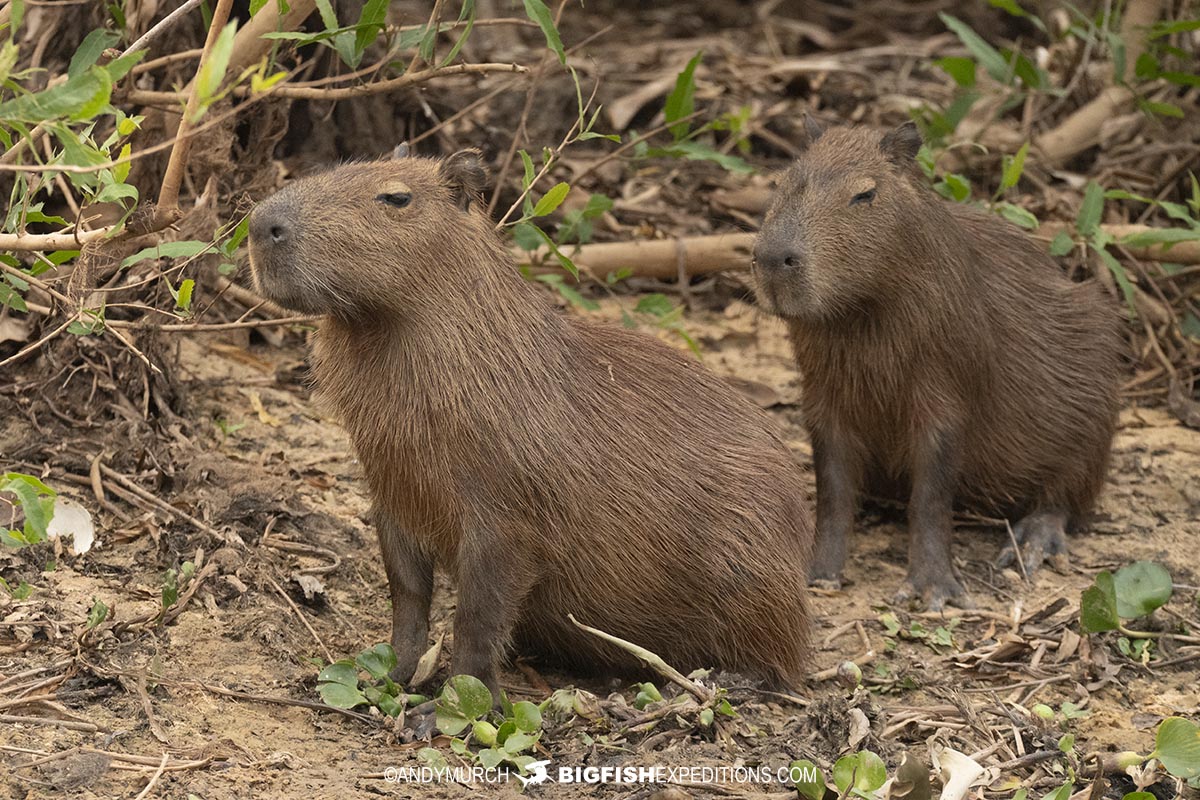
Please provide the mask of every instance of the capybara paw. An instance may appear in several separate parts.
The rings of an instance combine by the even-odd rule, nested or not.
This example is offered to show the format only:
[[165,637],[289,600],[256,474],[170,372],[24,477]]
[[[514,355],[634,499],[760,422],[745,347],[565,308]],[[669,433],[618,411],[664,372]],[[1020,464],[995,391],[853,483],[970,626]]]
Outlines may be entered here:
[[964,609],[974,609],[975,605],[960,583],[953,575],[947,574],[933,578],[925,578],[911,575],[893,597],[893,603],[904,605],[919,599],[929,611],[941,611],[948,605]]
[[1026,575],[1032,575],[1048,557],[1068,552],[1065,533],[1066,515],[1058,512],[1036,512],[1021,519],[1013,529],[1013,537],[1017,543],[1017,549],[1010,544],[1003,549],[997,561],[997,567],[1003,569],[1016,564],[1018,551]]
[[809,586],[819,589],[832,591],[836,591],[842,589],[842,582],[839,576],[830,578],[813,576],[809,581]]

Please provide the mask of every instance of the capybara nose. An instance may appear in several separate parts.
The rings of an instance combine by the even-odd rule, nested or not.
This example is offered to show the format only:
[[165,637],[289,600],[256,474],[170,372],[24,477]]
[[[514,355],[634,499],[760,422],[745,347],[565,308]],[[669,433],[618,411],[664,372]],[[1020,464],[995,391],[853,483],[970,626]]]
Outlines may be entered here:
[[251,216],[249,231],[252,241],[260,247],[273,246],[280,246],[288,243],[292,237],[292,227],[290,223],[273,204],[264,204],[257,207]]
[[755,263],[760,269],[771,271],[778,271],[795,269],[801,266],[803,262],[803,254],[799,248],[788,243],[781,244],[761,241],[755,246],[753,255]]

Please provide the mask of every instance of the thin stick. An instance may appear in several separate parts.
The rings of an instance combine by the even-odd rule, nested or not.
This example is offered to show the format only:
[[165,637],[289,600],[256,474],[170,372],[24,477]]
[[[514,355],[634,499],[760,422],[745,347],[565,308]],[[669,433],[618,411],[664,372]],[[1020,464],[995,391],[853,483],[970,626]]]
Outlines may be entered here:
[[170,27],[189,12],[200,4],[201,0],[187,0],[176,9],[168,14],[132,44],[122,53],[122,57],[143,49],[147,49]]
[[296,605],[281,587],[269,576],[265,576],[267,581],[286,603],[295,615],[301,622],[321,649],[325,656],[328,662],[332,663],[335,659],[327,648],[324,643]]
[[155,786],[161,777],[166,767],[169,760],[169,754],[164,751],[161,758],[158,768],[142,791],[136,796],[134,800],[144,800]]
[[709,703],[712,699],[712,694],[707,689],[688,678],[667,663],[659,656],[651,651],[600,630],[578,622],[572,614],[568,614],[568,619],[577,627],[632,654],[664,677],[686,690],[701,703]]
[[[269,94],[273,97],[329,101],[353,98],[382,93],[392,92],[437,78],[456,75],[503,73],[526,73],[528,68],[514,63],[473,63],[434,67],[387,80],[344,87],[293,86],[285,84],[278,84],[259,96]],[[149,91],[135,90],[127,93],[123,99],[130,103],[142,105],[168,105],[176,103],[182,98],[182,94],[177,92]],[[232,89],[231,94],[238,97],[247,97],[254,94],[250,87],[240,86]]]
[[[189,90],[187,105],[178,127],[175,145],[172,149],[159,194],[154,223],[156,229],[161,230],[179,219],[182,215],[179,205],[179,193],[192,140],[191,127],[199,107],[199,81],[193,80]],[[217,39],[227,22],[233,0],[218,0],[212,16],[206,42],[196,70],[198,76],[208,62]]]

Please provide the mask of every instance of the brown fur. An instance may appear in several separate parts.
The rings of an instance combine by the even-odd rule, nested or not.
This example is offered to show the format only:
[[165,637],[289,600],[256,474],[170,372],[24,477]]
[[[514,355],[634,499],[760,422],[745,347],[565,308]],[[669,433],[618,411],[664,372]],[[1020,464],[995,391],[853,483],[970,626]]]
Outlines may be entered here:
[[[764,414],[696,362],[641,334],[562,315],[519,274],[484,214],[466,208],[479,183],[478,159],[467,152],[443,161],[413,158],[345,166],[294,183],[258,207],[251,220],[251,255],[256,281],[264,295],[295,309],[324,314],[313,356],[318,387],[351,434],[372,492],[393,604],[393,642],[406,680],[425,645],[434,562],[448,569],[458,586],[453,668],[495,684],[494,664],[510,643],[574,666],[627,671],[628,656],[571,626],[567,615],[657,652],[680,669],[713,666],[747,672],[784,685],[801,679],[808,625],[805,578],[813,531],[803,503],[802,473]],[[412,203],[397,209],[376,198],[404,191]]]
[[763,303],[788,321],[803,385],[803,407],[814,448],[818,485],[818,538],[814,579],[838,580],[860,490],[888,485],[909,492],[910,559],[907,592],[918,592],[934,608],[963,593],[950,564],[951,505],[956,498],[1026,516],[1015,527],[1029,569],[1063,546],[1062,529],[1089,513],[1104,481],[1118,410],[1119,350],[1118,316],[1095,285],[1071,283],[1042,247],[996,215],[977,208],[943,202],[927,186],[913,158],[921,143],[911,124],[884,135],[862,128],[810,129],[810,145],[783,178],[756,245],[756,271]]

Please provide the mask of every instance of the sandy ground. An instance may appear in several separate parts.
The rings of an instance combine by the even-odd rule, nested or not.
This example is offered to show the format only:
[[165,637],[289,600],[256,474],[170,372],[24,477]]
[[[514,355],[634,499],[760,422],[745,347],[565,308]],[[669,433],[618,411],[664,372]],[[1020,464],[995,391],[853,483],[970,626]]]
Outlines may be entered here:
[[[192,408],[191,438],[170,444],[162,499],[246,543],[229,547],[182,521],[136,511],[127,523],[100,511],[100,547],[82,558],[63,553],[46,572],[47,548],[0,554],[0,575],[33,585],[31,597],[17,601],[0,592],[0,692],[19,684],[25,696],[54,691],[60,712],[36,704],[6,709],[14,694],[0,694],[0,713],[76,720],[96,729],[79,730],[26,722],[0,722],[0,795],[22,798],[135,796],[166,752],[180,768],[163,774],[149,796],[217,798],[513,795],[517,785],[400,785],[383,780],[386,768],[419,765],[404,727],[376,717],[360,719],[261,699],[318,700],[314,676],[327,659],[349,656],[389,635],[385,582],[373,533],[360,519],[368,504],[345,434],[317,411],[302,383],[304,347],[294,335],[282,345],[216,336],[181,343]],[[904,573],[905,534],[894,520],[868,515],[853,543],[844,592],[817,594],[816,669],[859,658],[871,690],[850,691],[830,680],[811,684],[798,703],[730,681],[730,698],[740,714],[729,743],[687,729],[648,739],[614,729],[612,719],[558,721],[545,732],[543,756],[558,766],[634,764],[782,767],[797,757],[828,765],[853,744],[878,751],[892,769],[906,749],[927,760],[926,743],[950,745],[999,764],[1054,747],[1067,729],[1077,735],[1075,755],[1011,767],[1003,777],[1040,789],[1061,784],[1064,769],[1088,752],[1114,748],[1150,751],[1157,720],[1170,714],[1197,715],[1200,661],[1148,669],[1119,654],[1111,638],[1076,637],[1079,594],[1097,572],[1145,558],[1168,566],[1178,587],[1172,602],[1147,624],[1198,629],[1196,548],[1200,543],[1200,432],[1182,427],[1163,410],[1130,407],[1123,412],[1109,484],[1091,530],[1073,538],[1070,553],[1028,582],[991,566],[1007,536],[1001,526],[963,524],[955,540],[960,567],[981,611],[942,618],[888,607]],[[711,370],[755,382],[751,393],[770,408],[800,460],[811,458],[795,405],[798,389],[779,325],[736,301],[722,311],[695,311],[685,318]],[[212,569],[182,612],[167,624],[112,628],[79,645],[89,607],[100,598],[119,623],[157,610],[163,572],[199,555]],[[526,789],[527,796],[645,796],[649,789],[637,785],[569,786],[550,783]],[[580,686],[618,703],[632,701],[628,685],[542,672],[550,688]],[[688,786],[692,797],[753,796],[786,791],[779,783]],[[1022,711],[1038,701],[1057,708],[1066,700],[1082,706],[1087,716],[1042,725]],[[880,616],[892,610],[905,631],[944,629],[945,639],[888,637]],[[516,698],[543,699],[527,674],[513,668],[503,683]],[[435,609],[435,629],[445,631],[454,598],[443,591]],[[308,599],[297,582],[301,570],[314,569],[321,590]],[[89,748],[145,757],[136,765],[71,748]],[[1156,659],[1195,653],[1166,638]],[[247,692],[257,700],[220,695],[195,683]],[[68,755],[24,769],[41,752]],[[66,494],[94,504],[80,487],[62,484]],[[1013,787],[1000,781],[993,788],[1006,797]],[[55,675],[47,690],[27,687]]]

